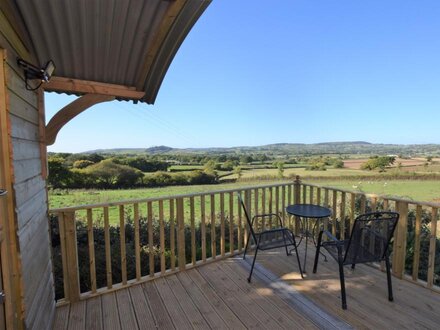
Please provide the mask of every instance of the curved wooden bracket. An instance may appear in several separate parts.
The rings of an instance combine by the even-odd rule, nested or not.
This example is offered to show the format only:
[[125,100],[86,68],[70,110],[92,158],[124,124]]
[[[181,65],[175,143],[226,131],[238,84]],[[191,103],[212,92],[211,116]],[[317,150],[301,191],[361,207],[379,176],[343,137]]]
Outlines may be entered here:
[[54,115],[46,126],[45,132],[46,138],[46,145],[51,145],[55,143],[56,137],[61,128],[76,116],[92,106],[99,103],[114,100],[115,96],[96,94],[85,94],[79,98],[69,104],[63,108]]

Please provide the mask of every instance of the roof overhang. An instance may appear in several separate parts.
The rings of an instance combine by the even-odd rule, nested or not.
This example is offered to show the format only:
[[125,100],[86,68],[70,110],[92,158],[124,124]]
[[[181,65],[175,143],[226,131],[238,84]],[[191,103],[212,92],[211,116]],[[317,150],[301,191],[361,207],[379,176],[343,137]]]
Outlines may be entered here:
[[61,0],[6,0],[6,5],[10,20],[14,21],[14,27],[36,65],[43,65],[51,58],[56,64],[55,76],[50,83],[43,85],[46,91],[64,92],[77,95],[95,93],[114,96],[119,100],[128,100],[144,102],[152,104],[155,100],[164,77],[178,49],[195,23],[212,0]]

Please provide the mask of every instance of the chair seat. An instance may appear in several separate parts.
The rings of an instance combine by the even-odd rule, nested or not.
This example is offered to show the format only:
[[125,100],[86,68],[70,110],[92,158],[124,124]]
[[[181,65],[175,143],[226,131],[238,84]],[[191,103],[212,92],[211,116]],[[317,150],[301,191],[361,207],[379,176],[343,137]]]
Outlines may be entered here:
[[263,250],[267,250],[287,246],[295,246],[293,235],[291,231],[285,228],[275,229],[266,231],[261,233],[256,233],[257,239],[260,240],[259,249]]
[[[350,241],[349,239],[339,241],[341,246],[341,250],[343,259],[343,264],[347,265],[355,263],[360,263],[378,261],[378,257],[376,254],[372,253],[367,249],[363,248],[359,248],[357,255],[354,255],[354,250],[347,251]],[[330,241],[328,242],[322,242],[322,245],[337,262],[338,259],[338,255],[337,242]]]
[[[327,242],[322,242],[322,245],[320,246],[324,247],[335,260],[338,260],[338,247],[337,249],[338,243],[337,245],[338,242],[333,241],[329,241]],[[342,240],[344,241],[339,241],[342,251],[342,256],[344,256],[348,246],[349,240]]]

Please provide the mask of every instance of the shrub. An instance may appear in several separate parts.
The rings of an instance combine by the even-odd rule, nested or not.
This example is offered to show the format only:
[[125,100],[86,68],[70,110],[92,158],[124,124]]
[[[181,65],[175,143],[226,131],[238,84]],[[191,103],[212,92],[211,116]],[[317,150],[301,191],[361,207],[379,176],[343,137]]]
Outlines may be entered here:
[[[80,292],[86,292],[91,290],[90,275],[90,269],[87,225],[77,220],[76,224],[78,248],[78,262],[80,278]],[[50,223],[52,244],[53,266],[55,281],[55,294],[57,300],[64,297],[63,286],[63,274],[61,254],[61,247],[58,220],[57,216],[51,216]],[[97,288],[106,287],[107,282],[105,243],[105,232],[102,226],[93,226]],[[112,283],[120,283],[122,280],[120,238],[120,226],[110,226],[109,230],[112,276]],[[136,278],[135,247],[135,234],[133,221],[130,217],[125,225],[126,259],[128,279]],[[150,251],[148,243],[148,220],[142,216],[139,221],[141,269],[141,276],[150,274],[149,257]],[[164,252],[166,267],[170,268],[171,262],[170,237],[171,229],[169,219],[164,224],[165,250]],[[185,254],[187,263],[191,262],[191,227],[186,223],[184,228],[185,242]],[[153,241],[157,244],[160,240],[160,227],[158,218],[154,218],[152,222]],[[153,245],[154,272],[160,271],[160,250],[158,245]],[[211,246],[211,223],[207,221],[206,228],[207,256],[212,255]],[[220,225],[217,220],[216,227],[216,254],[220,255]],[[195,238],[201,237],[201,227],[199,223],[195,229]],[[201,249],[198,243],[196,254],[197,261],[201,259]],[[225,220],[225,232],[229,233],[229,222]],[[227,252],[229,249],[229,242],[227,238],[225,246]],[[234,228],[234,237],[237,237],[237,228]],[[177,239],[177,230],[174,235]],[[177,255],[175,259],[177,267]]]
[[82,171],[95,179],[95,183],[97,188],[108,188],[131,187],[136,185],[142,176],[141,172],[128,166],[114,163],[112,160],[108,159],[102,161],[99,163],[90,166]]
[[169,167],[169,163],[155,160],[148,160],[147,158],[143,157],[132,157],[130,158],[114,158],[113,160],[114,162],[122,165],[126,165],[137,169],[143,172],[167,171]]
[[387,167],[391,165],[395,162],[395,157],[393,156],[376,156],[371,158],[366,162],[361,165],[361,169],[366,170],[370,170],[379,169],[383,171]]
[[87,160],[78,160],[73,163],[73,168],[82,169],[94,164],[94,162]]
[[64,163],[64,159],[60,157],[49,157],[48,162],[48,173],[49,171],[48,181],[49,185],[53,188],[68,188],[70,184],[72,178],[72,174],[70,170],[66,166]]

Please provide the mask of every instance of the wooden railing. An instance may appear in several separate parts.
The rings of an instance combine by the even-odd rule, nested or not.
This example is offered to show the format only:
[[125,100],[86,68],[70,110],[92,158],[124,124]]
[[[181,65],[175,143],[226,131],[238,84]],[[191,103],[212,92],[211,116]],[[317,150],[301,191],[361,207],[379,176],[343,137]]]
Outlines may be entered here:
[[[291,182],[196,194],[72,207],[50,210],[54,222],[52,240],[56,241],[59,232],[59,250],[54,243],[54,265],[61,265],[55,275],[58,283],[62,283],[62,293],[58,295],[59,303],[75,301],[190,268],[242,252],[247,240],[246,222],[236,196],[239,192],[243,194],[251,214],[277,212],[292,230],[299,232],[298,221],[285,213],[286,206],[293,203],[312,203],[330,207],[333,211],[332,224],[325,220],[324,225],[334,232],[341,233],[342,238],[347,237],[357,215],[369,211],[382,209],[400,212],[400,218],[394,238],[392,258],[392,270],[394,275],[438,291],[439,274],[435,274],[436,258],[437,225],[439,204],[419,202],[302,183],[298,177],[295,182]],[[409,243],[412,249],[406,248]]]

